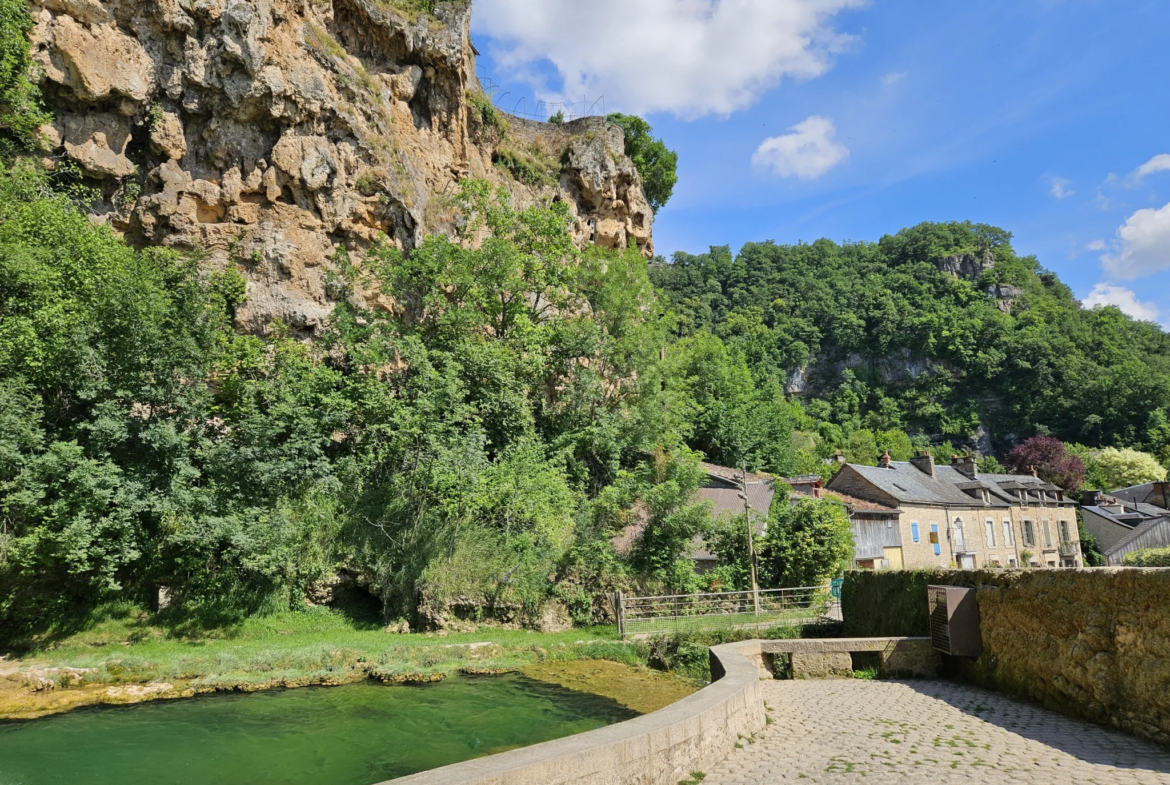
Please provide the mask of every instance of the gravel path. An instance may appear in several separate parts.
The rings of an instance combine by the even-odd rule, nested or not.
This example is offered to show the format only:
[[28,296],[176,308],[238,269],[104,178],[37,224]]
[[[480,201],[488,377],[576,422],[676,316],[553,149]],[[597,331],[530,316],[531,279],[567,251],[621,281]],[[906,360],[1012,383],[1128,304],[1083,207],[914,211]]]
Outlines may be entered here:
[[723,763],[707,772],[703,785],[754,785],[786,782],[819,783],[893,783],[947,785],[954,783],[1019,783],[1062,785],[1093,782],[1097,785],[1170,784],[1170,752],[1137,739],[977,689],[938,681],[769,681],[763,688],[772,723],[752,741],[746,740]]

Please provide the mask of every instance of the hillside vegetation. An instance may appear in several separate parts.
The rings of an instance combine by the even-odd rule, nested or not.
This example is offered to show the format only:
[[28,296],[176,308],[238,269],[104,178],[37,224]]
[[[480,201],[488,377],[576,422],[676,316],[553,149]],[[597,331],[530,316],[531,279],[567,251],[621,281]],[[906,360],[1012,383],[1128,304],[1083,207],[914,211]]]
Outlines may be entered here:
[[[672,263],[658,262],[650,274],[676,316],[673,329],[681,344],[695,341],[722,344],[711,349],[741,360],[757,385],[784,386],[798,371],[808,386],[800,395],[818,443],[870,457],[875,436],[881,447],[895,447],[897,430],[966,444],[982,427],[994,437],[995,452],[1006,452],[1014,442],[1039,433],[1090,446],[1136,446],[1170,459],[1167,408],[1170,404],[1170,338],[1152,323],[1135,321],[1112,307],[1084,310],[1061,281],[1032,257],[1018,257],[1005,230],[973,223],[924,224],[869,242],[839,244],[823,239],[810,244],[749,243],[734,257],[726,247],[702,255],[676,254]],[[995,263],[971,276],[957,276],[940,271],[940,260],[963,255]]]

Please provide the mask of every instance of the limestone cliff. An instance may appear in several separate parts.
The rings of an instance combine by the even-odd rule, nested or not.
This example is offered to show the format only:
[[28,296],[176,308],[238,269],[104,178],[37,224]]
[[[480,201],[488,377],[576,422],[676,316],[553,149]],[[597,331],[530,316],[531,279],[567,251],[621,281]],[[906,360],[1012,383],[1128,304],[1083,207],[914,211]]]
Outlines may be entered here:
[[452,231],[451,196],[465,178],[481,178],[506,186],[520,205],[563,200],[572,208],[578,240],[622,248],[632,241],[647,255],[652,254],[651,211],[634,165],[625,154],[622,131],[595,117],[555,126],[499,116],[481,93],[469,33],[471,10],[468,2],[440,2],[431,14],[410,10],[410,0],[32,0],[33,51],[56,122],[47,132],[56,163],[71,159],[102,195],[93,212],[133,242],[205,249],[212,267],[237,263],[249,280],[249,300],[238,316],[243,327],[261,331],[276,317],[302,332],[315,330],[333,307],[325,284],[331,257],[340,245],[360,260],[362,249],[381,236],[408,251],[427,234]]

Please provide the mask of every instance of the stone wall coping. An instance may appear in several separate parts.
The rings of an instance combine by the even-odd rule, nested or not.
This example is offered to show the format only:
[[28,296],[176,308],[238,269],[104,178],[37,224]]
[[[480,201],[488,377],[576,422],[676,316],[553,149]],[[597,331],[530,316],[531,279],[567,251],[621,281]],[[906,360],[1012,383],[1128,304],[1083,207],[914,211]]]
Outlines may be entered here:
[[731,752],[740,735],[749,736],[765,727],[760,670],[748,657],[759,652],[761,641],[745,641],[710,648],[712,673],[716,680],[702,690],[658,711],[589,732],[442,767],[389,781],[397,785],[630,785],[673,785],[693,772],[722,760]]
[[887,651],[902,643],[924,642],[930,644],[930,637],[878,637],[873,638],[796,639],[768,640],[750,642],[759,646],[758,651],[762,653],[793,653],[804,654],[850,652]]

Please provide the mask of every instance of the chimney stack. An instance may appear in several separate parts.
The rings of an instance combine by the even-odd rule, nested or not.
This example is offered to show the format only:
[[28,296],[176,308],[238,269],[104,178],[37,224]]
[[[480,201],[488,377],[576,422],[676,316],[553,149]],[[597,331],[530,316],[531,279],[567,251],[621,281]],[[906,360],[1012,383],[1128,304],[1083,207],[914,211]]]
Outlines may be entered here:
[[891,467],[891,458],[888,450],[885,450],[883,456],[879,459],[878,466],[880,468],[885,468],[887,469]]
[[977,479],[977,460],[975,456],[969,455],[961,457],[952,455],[951,464],[954,469],[970,479],[973,480]]
[[928,451],[919,451],[910,461],[918,470],[928,475],[932,478],[935,478],[935,464],[933,455]]

